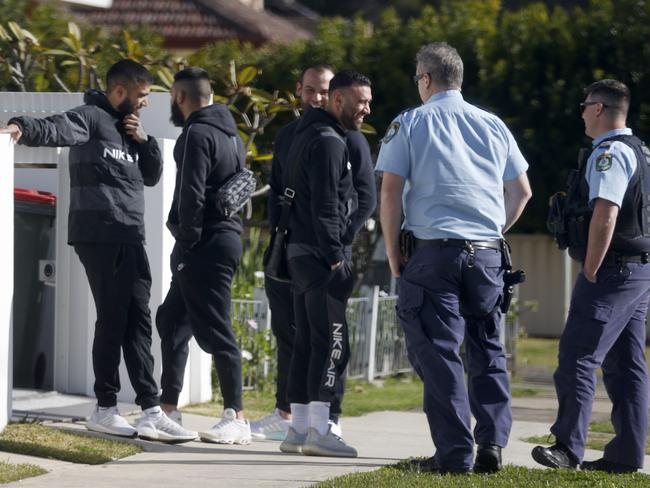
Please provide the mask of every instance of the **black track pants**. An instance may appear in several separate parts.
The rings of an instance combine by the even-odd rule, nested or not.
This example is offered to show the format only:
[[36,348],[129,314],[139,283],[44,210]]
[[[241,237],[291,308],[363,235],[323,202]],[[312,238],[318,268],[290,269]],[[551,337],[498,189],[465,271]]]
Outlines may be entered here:
[[151,353],[152,337],[152,327],[149,307],[151,276],[147,256],[142,244],[99,243],[76,243],[74,248],[86,272],[96,306],[97,316],[92,352],[93,367],[95,378],[94,390],[100,407],[108,407],[117,405],[117,394],[120,390],[119,365],[122,350],[130,381],[136,393],[136,403],[144,409],[159,405],[158,390],[153,374],[153,357]]
[[163,369],[161,381],[162,390],[161,403],[177,404],[183,385],[183,378],[188,355],[188,343],[193,335],[202,349],[214,357],[225,408],[231,408],[242,411],[242,379],[241,356],[236,337],[233,331],[230,316],[231,294],[231,283],[243,251],[239,234],[231,231],[220,231],[204,236],[198,245],[188,251],[183,251],[177,244],[171,256],[172,280],[168,294],[156,315],[156,325],[161,338]]
[[352,291],[353,279],[349,265],[346,263],[336,271],[331,271],[325,262],[309,255],[290,259],[289,265],[294,287],[294,309],[296,325],[293,354],[291,361],[288,391],[288,398],[291,403],[307,403],[311,401],[323,401],[333,403],[337,389],[342,387],[340,378],[346,367],[350,355],[348,336],[348,329],[345,313],[347,301]]
[[[293,297],[291,284],[265,278],[265,289],[271,311],[271,329],[276,339],[277,349],[276,408],[287,412],[291,411],[287,395],[290,366],[296,330],[293,309]],[[336,390],[330,406],[330,419],[336,422],[341,414],[345,383],[345,372],[336,383]]]

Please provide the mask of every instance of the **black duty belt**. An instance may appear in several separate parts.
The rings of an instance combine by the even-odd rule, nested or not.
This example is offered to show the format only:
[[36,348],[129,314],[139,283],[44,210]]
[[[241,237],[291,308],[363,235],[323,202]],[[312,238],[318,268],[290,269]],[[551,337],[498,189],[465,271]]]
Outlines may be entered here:
[[635,263],[646,264],[650,262],[650,254],[649,252],[632,255],[627,255],[616,252],[608,252],[605,257],[603,261],[603,265],[620,265],[628,263]]
[[415,238],[415,250],[424,247],[457,247],[471,249],[487,249],[502,250],[502,239],[486,240],[475,240],[453,239],[429,239],[431,240]]

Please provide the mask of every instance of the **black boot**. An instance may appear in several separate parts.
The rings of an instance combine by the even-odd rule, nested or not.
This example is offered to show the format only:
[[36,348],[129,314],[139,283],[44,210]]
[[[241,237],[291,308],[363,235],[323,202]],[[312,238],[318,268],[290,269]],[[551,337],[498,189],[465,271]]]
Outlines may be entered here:
[[499,471],[502,466],[501,447],[494,445],[479,445],[473,469],[475,473],[493,473]]
[[581,470],[592,471],[603,471],[609,473],[631,473],[635,472],[639,469],[633,466],[615,462],[601,458],[594,461],[584,461],[581,465]]
[[576,469],[578,462],[575,456],[560,442],[555,442],[557,443],[549,447],[537,446],[532,450],[532,456],[535,461],[545,466],[553,468],[559,468]]

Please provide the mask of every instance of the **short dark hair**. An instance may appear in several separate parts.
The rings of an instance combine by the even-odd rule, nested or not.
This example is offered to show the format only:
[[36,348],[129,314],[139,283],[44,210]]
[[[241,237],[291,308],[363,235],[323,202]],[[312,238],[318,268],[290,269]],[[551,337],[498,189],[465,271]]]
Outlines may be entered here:
[[189,67],[176,73],[174,77],[174,83],[181,87],[181,88],[193,102],[207,101],[211,99],[213,93],[209,76],[206,70],[198,67]]
[[154,80],[152,75],[144,66],[137,62],[130,59],[124,59],[117,62],[110,67],[106,75],[107,87],[109,91],[117,85],[127,85],[134,84],[139,85],[144,84],[149,85],[153,84]]
[[611,79],[604,79],[593,83],[584,89],[585,97],[590,97],[592,101],[600,102],[615,115],[626,118],[628,112],[631,98],[629,88],[623,83],[617,80]]
[[299,81],[302,85],[304,81],[304,77],[307,71],[314,70],[320,73],[327,71],[334,73],[332,66],[326,63],[317,63],[306,66],[302,71],[300,75]]
[[353,70],[343,70],[338,72],[337,72],[330,82],[329,91],[331,93],[339,89],[355,86],[363,86],[372,87],[371,82],[369,78],[357,71]]

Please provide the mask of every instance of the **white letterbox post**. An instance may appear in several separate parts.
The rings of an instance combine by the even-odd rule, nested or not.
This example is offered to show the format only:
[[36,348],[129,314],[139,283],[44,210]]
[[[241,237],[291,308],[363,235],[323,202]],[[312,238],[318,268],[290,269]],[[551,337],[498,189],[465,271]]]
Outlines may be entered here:
[[11,343],[14,263],[13,261],[14,251],[13,231],[14,225],[13,171],[14,167],[14,146],[9,135],[1,134],[0,139],[0,202],[0,227],[6,239],[0,240],[0,252],[5,259],[0,277],[0,396],[0,430],[4,429],[8,422],[11,410],[12,366],[13,361]]

